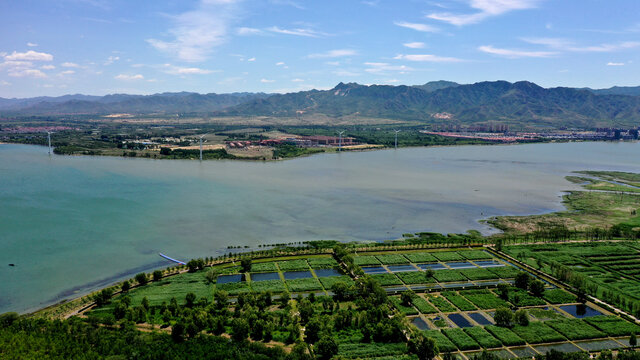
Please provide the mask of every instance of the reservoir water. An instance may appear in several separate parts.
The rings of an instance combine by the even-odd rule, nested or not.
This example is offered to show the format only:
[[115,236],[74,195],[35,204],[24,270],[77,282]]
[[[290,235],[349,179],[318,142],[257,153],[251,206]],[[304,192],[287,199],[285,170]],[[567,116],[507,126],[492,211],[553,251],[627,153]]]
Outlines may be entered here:
[[216,255],[229,245],[256,245],[321,239],[354,240],[378,240],[396,238],[407,232],[432,231],[446,233],[477,229],[486,234],[495,231],[477,221],[491,216],[507,214],[522,215],[562,210],[560,195],[564,191],[578,188],[564,179],[572,170],[602,170],[640,171],[640,143],[595,143],[559,143],[504,146],[475,146],[422,148],[329,154],[276,162],[208,161],[204,162],[77,156],[47,156],[47,148],[27,145],[0,145],[0,311],[28,311],[130,277],[136,273],[170,265],[156,254],[160,252],[181,260]]

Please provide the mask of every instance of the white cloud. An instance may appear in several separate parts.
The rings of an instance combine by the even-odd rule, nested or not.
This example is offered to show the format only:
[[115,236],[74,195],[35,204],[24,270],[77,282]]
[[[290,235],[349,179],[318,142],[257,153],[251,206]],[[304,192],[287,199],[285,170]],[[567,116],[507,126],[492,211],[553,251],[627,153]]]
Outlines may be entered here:
[[259,35],[263,33],[263,31],[259,29],[247,27],[239,27],[241,28],[237,28],[236,31],[237,35],[246,36],[255,35]]
[[516,10],[523,10],[537,7],[541,0],[467,0],[470,7],[480,11],[470,14],[456,14],[448,12],[438,13],[432,13],[426,16],[428,18],[445,22],[457,26],[461,26],[478,23],[490,17],[501,15],[508,12]]
[[255,59],[257,58],[253,57],[246,60],[249,62],[253,62],[257,60]]
[[491,54],[505,57],[510,58],[523,58],[527,57],[540,58],[544,58],[551,57],[557,55],[557,52],[541,51],[531,51],[514,49],[510,49],[496,48],[490,45],[485,45],[478,48],[479,51]]
[[3,80],[3,81],[0,82],[0,85],[5,86],[9,86],[12,84],[8,82]]
[[360,76],[361,74],[359,73],[347,70],[340,69],[333,72],[335,75],[343,77],[351,77]]
[[290,80],[293,82],[304,82],[304,80],[299,78],[295,78],[295,79]]
[[51,70],[57,68],[53,65],[44,65],[40,67],[41,69],[46,70]]
[[140,74],[130,75],[124,74],[120,74],[116,76],[115,75],[115,79],[120,80],[130,81],[133,80],[140,80],[144,79],[144,76]]
[[5,56],[5,60],[14,61],[52,61],[53,57],[51,54],[30,50],[26,52],[20,53],[15,51],[11,54]]
[[283,62],[278,62],[274,65],[279,66],[283,66],[286,64]]
[[37,47],[38,45],[39,44],[35,43],[28,42],[27,45],[29,47]]
[[422,32],[438,32],[439,30],[438,28],[430,25],[418,23],[402,22],[394,22],[394,24],[398,26],[407,28]]
[[62,67],[77,68],[79,67],[79,65],[75,63],[69,62],[65,62],[61,64]]
[[310,37],[316,37],[314,38],[329,36],[325,33],[316,31],[312,29],[304,28],[288,29],[284,29],[274,26],[267,29],[268,31],[281,34],[293,35],[297,36]]
[[168,74],[175,75],[202,75],[209,74],[215,72],[212,70],[204,69],[196,67],[186,67],[174,66],[170,64],[164,64],[164,72]]
[[76,72],[73,70],[65,70],[67,71],[63,71],[59,73],[59,76],[62,76],[74,74]]
[[306,57],[310,58],[333,58],[357,55],[357,51],[350,49],[337,49],[335,50],[331,50],[323,53],[319,53],[311,54]]
[[174,25],[168,32],[175,38],[170,41],[166,41],[155,39],[149,39],[146,41],[159,51],[168,53],[183,61],[192,62],[197,62],[206,60],[214,49],[227,41],[229,27],[236,19],[236,4],[239,0],[201,0],[197,9],[183,13],[172,18]]
[[387,63],[373,62],[365,62],[364,64],[368,67],[364,71],[371,73],[382,73],[392,71],[403,73],[408,72],[414,70],[408,66],[402,65],[391,65]]
[[120,57],[118,56],[109,56],[105,62],[104,61],[104,65],[110,65],[116,61],[120,60]]
[[341,63],[338,61],[327,61],[329,62],[325,62],[325,64],[333,66],[340,66]]
[[45,78],[48,76],[40,70],[36,69],[11,69],[13,70],[9,70],[8,75],[14,77],[26,77],[41,78]]
[[264,78],[259,81],[262,83],[271,83],[275,82],[275,80],[267,79]]
[[411,42],[407,43],[404,43],[403,46],[414,49],[420,49],[425,47],[425,43],[421,42]]
[[429,54],[412,54],[402,55],[402,54],[394,57],[394,59],[399,60],[406,60],[420,62],[434,62],[449,63],[464,62],[465,60],[457,58],[451,57],[445,57]]
[[609,62],[605,65],[610,66],[622,66],[626,65],[624,63],[614,62]]
[[603,44],[592,46],[577,46],[570,40],[562,38],[537,38],[522,38],[523,41],[533,44],[548,46],[553,49],[557,50],[575,52],[610,52],[619,51],[627,49],[635,48],[640,46],[640,42],[632,41],[623,42],[612,44]]

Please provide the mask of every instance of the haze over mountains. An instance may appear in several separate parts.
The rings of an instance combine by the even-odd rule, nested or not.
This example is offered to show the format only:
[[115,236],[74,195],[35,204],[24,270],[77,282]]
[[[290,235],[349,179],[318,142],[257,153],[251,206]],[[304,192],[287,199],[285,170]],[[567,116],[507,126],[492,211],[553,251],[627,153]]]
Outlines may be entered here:
[[353,115],[371,117],[418,121],[428,123],[444,123],[448,122],[467,123],[492,121],[525,123],[535,126],[569,126],[585,128],[599,126],[637,126],[640,121],[640,87],[614,87],[607,89],[543,88],[533,83],[524,81],[513,83],[504,81],[482,82],[464,85],[446,81],[436,81],[417,86],[363,85],[353,83],[341,83],[329,90],[314,90],[283,94],[245,93],[221,94],[200,94],[187,92],[154,94],[149,96],[120,94],[103,96],[69,95],[58,97],[42,97],[23,99],[0,99],[0,113],[4,116],[49,115],[105,115],[115,113],[146,114],[207,114],[215,116],[251,116],[302,117],[315,114],[337,117]]

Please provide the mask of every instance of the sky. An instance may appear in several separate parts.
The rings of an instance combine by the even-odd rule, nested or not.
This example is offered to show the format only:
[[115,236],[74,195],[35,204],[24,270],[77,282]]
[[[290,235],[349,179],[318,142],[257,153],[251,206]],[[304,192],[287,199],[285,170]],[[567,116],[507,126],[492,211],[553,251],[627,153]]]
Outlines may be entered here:
[[355,82],[363,84],[416,85],[439,79],[465,83],[499,80],[515,81],[528,80],[545,87],[569,86],[599,88],[640,85],[640,1],[634,0],[251,0],[5,0],[0,2],[0,97],[13,98],[75,94],[103,95],[114,93],[146,94],[186,91],[205,93],[254,92],[286,92],[331,88],[340,82]]

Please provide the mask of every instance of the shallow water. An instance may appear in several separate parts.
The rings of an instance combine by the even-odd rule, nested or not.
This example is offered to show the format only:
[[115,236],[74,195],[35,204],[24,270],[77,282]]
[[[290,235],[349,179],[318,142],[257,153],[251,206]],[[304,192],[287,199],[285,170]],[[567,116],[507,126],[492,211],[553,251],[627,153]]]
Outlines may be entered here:
[[399,237],[406,232],[432,231],[446,233],[476,229],[488,234],[495,230],[476,221],[493,215],[542,213],[561,209],[561,191],[578,188],[563,178],[575,169],[640,171],[637,155],[640,147],[639,143],[565,143],[504,146],[475,146],[422,148],[329,154],[276,162],[208,161],[204,162],[77,156],[47,156],[47,148],[27,145],[0,145],[0,311],[26,311],[128,278],[136,273],[170,265],[156,254],[160,252],[181,260],[215,255],[230,245],[256,245],[321,239],[356,240],[380,240]]

